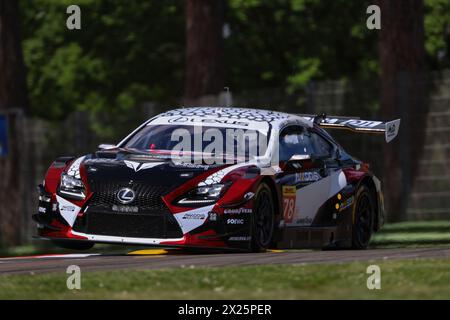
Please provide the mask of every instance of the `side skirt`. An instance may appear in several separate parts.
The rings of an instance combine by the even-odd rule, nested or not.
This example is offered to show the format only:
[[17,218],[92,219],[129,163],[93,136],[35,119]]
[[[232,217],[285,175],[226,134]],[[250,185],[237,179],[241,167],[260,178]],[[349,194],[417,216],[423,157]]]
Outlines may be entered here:
[[298,249],[305,248],[347,248],[351,247],[351,239],[352,233],[351,226],[334,226],[330,227],[286,227],[280,230],[279,237],[277,240],[277,248],[294,248]]

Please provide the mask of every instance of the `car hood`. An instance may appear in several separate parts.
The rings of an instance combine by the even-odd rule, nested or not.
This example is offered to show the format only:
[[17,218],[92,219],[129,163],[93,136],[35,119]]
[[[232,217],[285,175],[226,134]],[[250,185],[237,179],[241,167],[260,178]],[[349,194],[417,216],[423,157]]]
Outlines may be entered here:
[[121,149],[113,149],[115,150],[101,151],[86,157],[83,163],[89,184],[104,183],[110,182],[129,183],[137,182],[168,187],[176,187],[196,177],[209,171],[213,172],[222,167],[226,167],[228,165],[218,165],[196,164],[188,162],[174,162],[168,155],[143,153]]

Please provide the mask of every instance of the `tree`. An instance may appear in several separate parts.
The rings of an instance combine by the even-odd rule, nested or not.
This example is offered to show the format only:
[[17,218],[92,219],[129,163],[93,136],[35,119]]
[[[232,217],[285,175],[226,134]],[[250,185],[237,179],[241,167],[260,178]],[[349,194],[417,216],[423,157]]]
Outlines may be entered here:
[[381,70],[381,113],[384,118],[389,119],[399,117],[403,119],[398,141],[385,146],[384,172],[385,196],[389,221],[397,221],[403,219],[406,211],[407,199],[417,173],[418,165],[423,149],[425,134],[427,108],[426,97],[426,71],[424,39],[424,9],[423,0],[379,0],[381,11],[382,26],[379,39],[379,51]]
[[0,0],[0,112],[7,111],[10,137],[10,153],[8,157],[0,160],[0,241],[8,245],[15,245],[20,242],[21,232],[21,198],[20,200],[21,181],[19,177],[19,172],[20,164],[23,159],[21,155],[19,127],[17,113],[10,113],[11,109],[27,111],[28,107],[25,70],[22,53],[19,28],[19,10],[17,1],[5,0]]
[[[142,121],[143,103],[153,102],[157,105],[170,106],[178,103],[183,91],[183,75],[185,59],[184,41],[185,35],[184,3],[178,0],[148,1],[85,0],[78,2],[67,0],[35,0],[23,2],[21,19],[23,27],[23,51],[28,74],[29,93],[32,115],[58,125],[74,112],[80,111],[89,115],[89,128],[103,141],[119,141]],[[74,3],[80,6],[82,13],[82,29],[78,31],[66,29],[66,7]]]
[[223,81],[224,74],[223,57],[222,34],[224,3],[220,0],[187,0],[186,5],[186,63],[185,86],[185,97],[186,101],[191,101],[206,95],[216,95],[223,90]]
[[17,1],[4,0],[0,0],[0,71],[0,110],[10,108],[21,108],[27,111],[28,105],[26,90],[26,78],[19,32],[19,10]]

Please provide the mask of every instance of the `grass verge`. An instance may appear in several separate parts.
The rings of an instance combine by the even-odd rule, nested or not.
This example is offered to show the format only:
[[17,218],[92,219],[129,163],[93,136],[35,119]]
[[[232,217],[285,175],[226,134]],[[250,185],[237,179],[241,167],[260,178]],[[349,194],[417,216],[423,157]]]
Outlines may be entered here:
[[386,224],[379,232],[375,234],[371,242],[371,247],[411,247],[445,245],[450,245],[450,221],[413,221],[411,222],[405,222]]
[[[279,265],[211,268],[191,268],[156,270],[92,272],[81,273],[81,290],[67,290],[66,283],[68,275],[64,273],[57,273],[34,275],[6,275],[0,277],[0,299],[450,299],[450,259],[425,259],[417,260],[365,262],[338,264]],[[369,264],[378,264],[381,269],[381,290],[368,290],[366,284],[368,276],[366,270]]]
[[[393,223],[387,224],[378,232],[374,236],[371,242],[370,246],[374,248],[409,247],[450,246],[450,221],[411,221],[409,222]],[[49,241],[32,240],[31,244],[17,247],[7,248],[0,248],[0,257],[17,256],[57,253],[77,253],[80,251],[58,248]],[[131,246],[98,244],[93,248],[82,253],[124,253],[145,248],[141,246],[129,247]]]

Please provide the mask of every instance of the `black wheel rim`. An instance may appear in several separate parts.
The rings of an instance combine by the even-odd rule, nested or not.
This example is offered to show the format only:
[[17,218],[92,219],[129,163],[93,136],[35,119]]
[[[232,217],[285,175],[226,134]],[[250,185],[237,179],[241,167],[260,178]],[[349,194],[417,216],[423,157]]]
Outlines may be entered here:
[[370,200],[368,195],[364,194],[358,199],[357,208],[357,225],[356,223],[357,230],[357,235],[360,243],[366,245],[369,241],[371,236],[372,222],[372,208]]
[[272,237],[274,220],[273,219],[273,207],[270,195],[267,190],[262,190],[258,198],[257,208],[256,213],[256,235],[257,239],[261,246],[266,247],[270,242]]

